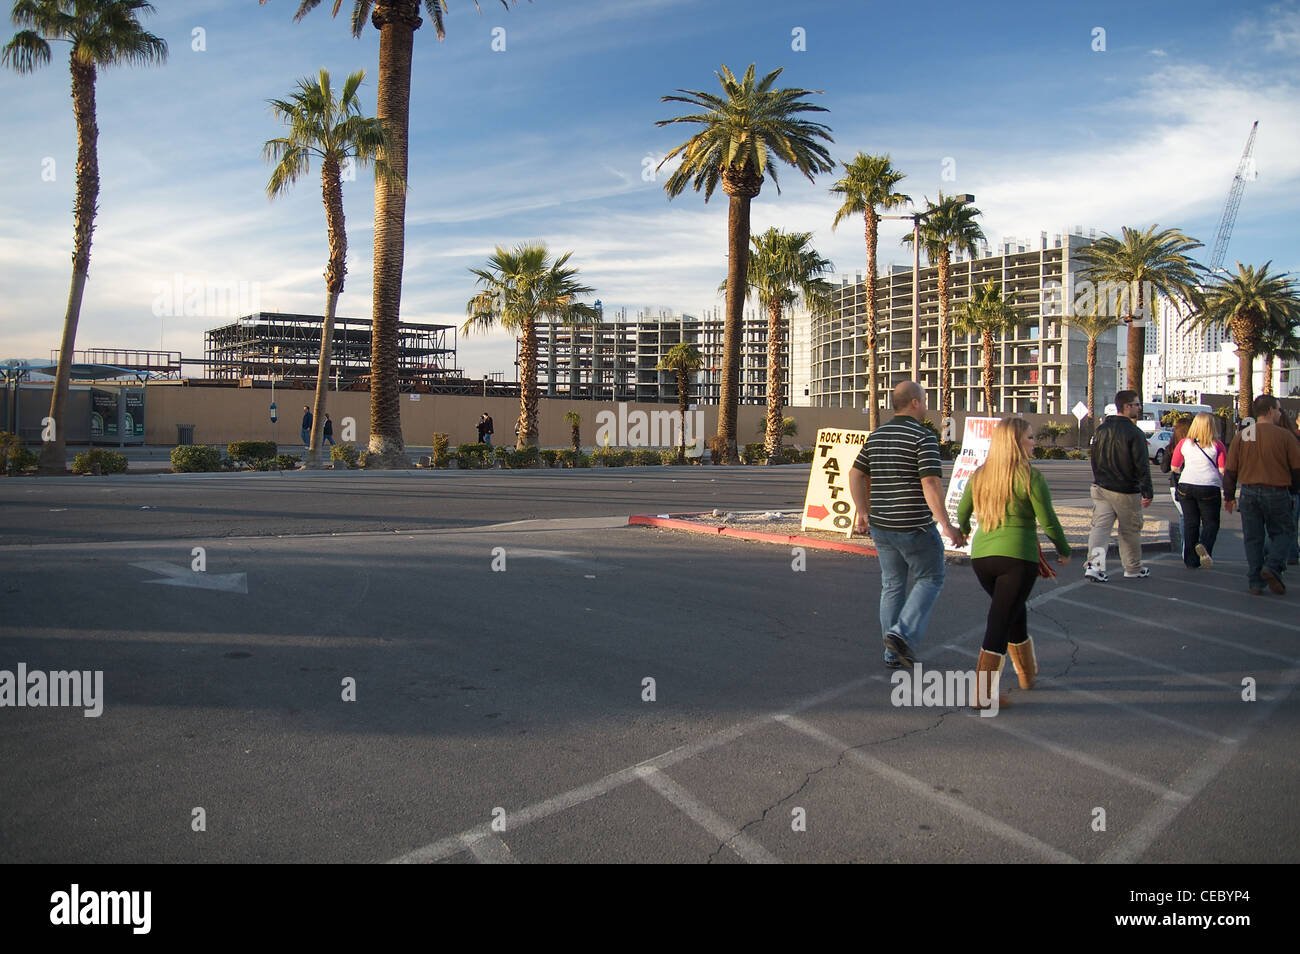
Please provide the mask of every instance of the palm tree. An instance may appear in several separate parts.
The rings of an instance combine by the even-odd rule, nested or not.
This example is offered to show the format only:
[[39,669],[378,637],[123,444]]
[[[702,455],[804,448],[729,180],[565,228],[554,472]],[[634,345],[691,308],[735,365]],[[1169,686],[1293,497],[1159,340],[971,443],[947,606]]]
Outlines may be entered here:
[[679,411],[681,423],[678,463],[685,464],[685,426],[689,389],[689,375],[699,371],[703,364],[703,358],[695,344],[683,342],[673,346],[655,368],[658,370],[675,372],[676,377]]
[[832,264],[811,247],[812,232],[783,233],[773,227],[762,234],[751,238],[753,248],[748,260],[748,290],[757,300],[759,307],[768,310],[767,359],[767,418],[765,449],[769,464],[779,463],[782,443],[784,398],[782,377],[785,334],[785,309],[802,301],[810,310],[823,311],[829,306],[831,286],[820,277],[832,271]]
[[[359,38],[368,19],[381,32],[377,84],[377,117],[386,127],[392,140],[382,155],[397,177],[392,181],[376,179],[374,225],[370,431],[368,462],[372,466],[408,468],[401,426],[398,371],[398,333],[404,252],[405,189],[396,185],[396,180],[407,181],[410,87],[414,31],[422,25],[420,0],[353,0],[351,31]],[[447,0],[424,0],[423,7],[433,24],[439,42],[445,38],[444,19]],[[294,18],[297,22],[318,6],[322,0],[301,0]],[[332,15],[337,17],[344,0],[334,0]],[[508,0],[501,0],[504,8],[509,9]]]
[[387,178],[396,175],[379,154],[389,142],[383,124],[377,119],[362,116],[357,94],[366,72],[356,71],[347,78],[340,96],[336,98],[327,71],[322,68],[316,81],[305,77],[289,100],[270,100],[273,113],[289,127],[289,136],[268,140],[263,149],[264,158],[276,164],[266,189],[269,200],[283,194],[302,176],[308,173],[312,155],[320,158],[322,187],[329,240],[329,258],[325,274],[327,292],[307,467],[320,467],[321,438],[331,359],[333,329],[338,300],[345,286],[347,240],[342,198],[341,166],[348,159],[363,165],[374,161],[377,176]]
[[[929,263],[937,266],[939,305],[939,327],[940,371],[939,384],[944,422],[951,420],[953,412],[952,390],[950,386],[951,366],[951,338],[948,318],[950,306],[950,270],[952,253],[964,251],[972,258],[976,252],[976,241],[985,240],[985,235],[973,218],[983,213],[960,197],[945,198],[940,192],[938,204],[927,202],[928,217],[922,221],[919,229],[920,239]],[[903,244],[910,245],[914,239],[910,233],[903,237]]]
[[[1093,427],[1096,427],[1096,410],[1095,387],[1098,342],[1100,338],[1121,324],[1121,317],[1113,313],[1094,295],[1083,313],[1066,314],[1063,318],[1063,322],[1080,330],[1089,339],[1086,350],[1087,374],[1087,385],[1086,402]],[[1068,305],[1065,310],[1070,312]]]
[[993,395],[993,375],[995,338],[1010,332],[1022,319],[1010,300],[1002,298],[1000,283],[990,278],[984,285],[976,290],[973,298],[958,305],[955,315],[955,328],[959,334],[980,335],[983,364],[983,384],[986,414],[995,414]]
[[551,263],[545,244],[520,244],[512,253],[498,246],[485,269],[470,269],[481,290],[467,302],[468,318],[462,328],[463,333],[489,329],[498,324],[519,338],[520,395],[521,401],[516,449],[536,445],[538,416],[537,367],[538,349],[536,321],[548,316],[569,323],[590,322],[598,315],[595,307],[577,302],[577,298],[595,290],[578,282],[576,268],[566,266],[572,252],[566,253]]
[[1215,276],[1197,299],[1198,307],[1184,318],[1181,324],[1200,328],[1219,327],[1227,329],[1235,343],[1239,361],[1238,415],[1243,418],[1251,416],[1253,399],[1253,360],[1261,351],[1261,341],[1268,327],[1293,325],[1300,321],[1300,287],[1287,273],[1268,275],[1271,260],[1259,269],[1238,263],[1238,275],[1225,277]]
[[49,415],[54,423],[53,439],[43,444],[39,465],[41,473],[66,472],[65,423],[76,334],[88,269],[99,192],[98,135],[95,95],[98,68],[120,65],[156,65],[166,61],[166,41],[144,30],[136,17],[155,9],[143,0],[16,0],[11,19],[19,30],[4,48],[0,61],[24,75],[52,61],[51,41],[69,42],[72,95],[78,142],[74,220],[73,270]]
[[1265,326],[1260,336],[1258,353],[1264,357],[1262,394],[1273,394],[1272,376],[1275,360],[1288,361],[1300,360],[1300,339],[1296,336],[1300,328],[1300,322],[1294,319],[1283,323],[1271,322]]
[[846,217],[860,214],[864,215],[867,255],[866,294],[867,304],[868,400],[868,430],[875,430],[879,425],[878,341],[878,321],[876,305],[877,258],[879,218],[878,209],[886,211],[912,202],[909,196],[893,192],[893,187],[906,177],[891,166],[890,157],[869,155],[859,152],[851,163],[842,163],[846,175],[831,188],[832,193],[845,195],[844,203],[837,211],[832,224],[833,231]]
[[740,82],[724,64],[717,75],[724,95],[679,89],[680,95],[663,96],[660,101],[688,103],[705,111],[656,122],[657,127],[678,122],[696,123],[705,127],[668,153],[661,165],[681,154],[681,163],[664,184],[669,199],[681,194],[689,183],[695,191],[704,190],[706,203],[720,182],[729,200],[727,293],[717,443],[723,445],[725,463],[737,464],[736,421],[739,392],[739,351],[750,236],[750,203],[761,191],[764,175],[769,176],[780,192],[774,159],[780,158],[814,181],[814,174],[834,169],[827,150],[817,139],[833,141],[825,125],[797,118],[800,113],[826,110],[801,98],[816,91],[771,88],[783,69],[774,70],[755,84],[755,66],[751,63]]
[[1149,290],[1153,299],[1159,294],[1181,302],[1189,308],[1196,309],[1200,266],[1187,257],[1187,253],[1203,245],[1175,228],[1157,232],[1158,225],[1153,225],[1144,231],[1124,226],[1119,239],[1106,234],[1078,252],[1075,257],[1095,283],[1108,283],[1128,290],[1123,299],[1127,311],[1121,318],[1127,325],[1126,387],[1142,397],[1145,347],[1145,323],[1134,320],[1137,316],[1156,312],[1156,301],[1145,300]]

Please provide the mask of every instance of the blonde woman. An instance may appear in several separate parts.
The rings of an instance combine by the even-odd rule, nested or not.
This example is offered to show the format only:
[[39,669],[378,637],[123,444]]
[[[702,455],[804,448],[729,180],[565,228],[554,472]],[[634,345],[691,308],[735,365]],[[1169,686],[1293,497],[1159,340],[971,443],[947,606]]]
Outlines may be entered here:
[[1031,689],[1038,670],[1032,641],[1027,632],[1026,602],[1039,574],[1040,553],[1036,526],[1041,525],[1057,550],[1057,564],[1068,564],[1071,550],[1053,508],[1046,480],[1031,465],[1034,437],[1030,424],[1020,417],[1001,420],[993,432],[988,459],[969,479],[958,508],[959,530],[970,533],[972,513],[978,526],[972,543],[971,564],[982,587],[992,598],[977,669],[978,705],[984,709],[992,703],[992,692],[980,685],[980,672],[999,673],[1009,652],[1022,688]]
[[1171,468],[1180,474],[1176,495],[1183,513],[1183,560],[1188,569],[1213,567],[1212,553],[1219,529],[1222,500],[1222,476],[1226,463],[1226,447],[1216,439],[1213,419],[1209,413],[1198,413],[1194,419],[1185,438],[1174,447],[1171,458]]

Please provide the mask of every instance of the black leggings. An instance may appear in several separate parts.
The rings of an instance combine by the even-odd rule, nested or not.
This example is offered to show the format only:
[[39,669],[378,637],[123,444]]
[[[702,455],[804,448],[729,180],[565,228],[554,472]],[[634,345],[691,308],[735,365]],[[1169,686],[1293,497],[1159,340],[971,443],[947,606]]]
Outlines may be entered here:
[[1028,638],[1026,602],[1038,576],[1038,563],[1002,556],[990,556],[972,559],[971,565],[982,587],[992,597],[982,649],[1001,654],[1005,653],[1008,643],[1019,643]]

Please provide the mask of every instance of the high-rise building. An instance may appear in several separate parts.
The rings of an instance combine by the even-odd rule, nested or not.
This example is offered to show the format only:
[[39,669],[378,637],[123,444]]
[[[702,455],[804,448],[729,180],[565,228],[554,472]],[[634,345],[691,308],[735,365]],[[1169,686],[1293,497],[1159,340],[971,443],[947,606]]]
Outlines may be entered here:
[[[986,407],[983,385],[983,355],[980,337],[950,332],[953,411],[984,414],[1037,413],[1067,415],[1076,404],[1087,399],[1087,336],[1069,322],[1085,274],[1075,255],[1096,237],[1077,228],[1050,237],[1043,231],[1037,240],[1004,239],[993,249],[980,247],[976,258],[954,259],[950,268],[950,323],[973,290],[991,279],[1000,283],[1002,294],[1022,316],[1011,332],[995,337],[993,405]],[[888,416],[890,389],[901,380],[917,379],[926,390],[930,408],[939,407],[938,268],[922,267],[919,276],[920,368],[911,368],[913,275],[911,267],[894,266],[876,279],[879,405]],[[811,403],[816,406],[866,407],[868,382],[865,280],[842,277],[829,315],[811,319],[812,346]],[[1095,387],[1099,401],[1115,388],[1115,333],[1111,330],[1098,341]]]

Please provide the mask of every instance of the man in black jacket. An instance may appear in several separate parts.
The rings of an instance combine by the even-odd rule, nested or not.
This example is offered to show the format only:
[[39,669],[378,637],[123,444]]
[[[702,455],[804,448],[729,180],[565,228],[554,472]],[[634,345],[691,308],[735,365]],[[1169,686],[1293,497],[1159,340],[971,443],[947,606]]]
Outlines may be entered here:
[[1106,555],[1112,528],[1118,519],[1119,548],[1125,578],[1147,578],[1151,571],[1141,563],[1142,509],[1151,505],[1153,494],[1147,439],[1135,422],[1141,414],[1142,404],[1135,391],[1126,390],[1116,393],[1117,414],[1108,416],[1097,431],[1091,453],[1094,482],[1090,488],[1093,510],[1085,578],[1095,582],[1107,582]]

